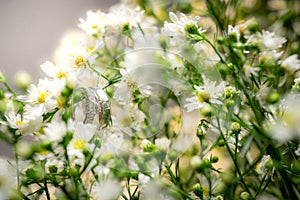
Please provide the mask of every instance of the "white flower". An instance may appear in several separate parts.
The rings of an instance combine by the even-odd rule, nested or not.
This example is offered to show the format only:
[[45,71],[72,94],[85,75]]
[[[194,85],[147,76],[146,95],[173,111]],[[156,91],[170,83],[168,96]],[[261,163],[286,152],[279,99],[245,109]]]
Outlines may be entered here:
[[257,43],[261,50],[262,51],[266,50],[268,51],[275,50],[281,48],[286,41],[287,41],[284,37],[276,36],[274,32],[264,31],[263,29],[262,33],[258,32],[255,34],[250,36],[247,42],[247,44],[252,44]]
[[270,155],[264,155],[261,160],[258,166],[257,165],[257,169],[256,171],[261,175],[259,176],[263,177],[267,174],[271,174],[271,173],[267,167],[266,166],[266,165],[273,160],[271,159]]
[[187,32],[186,31],[187,26],[191,26],[191,25],[196,27],[199,33],[203,33],[206,31],[202,29],[202,28],[198,26],[198,22],[200,18],[201,17],[197,16],[193,18],[182,13],[180,13],[180,18],[177,17],[175,13],[171,12],[169,14],[169,18],[170,18],[172,22],[171,23],[167,22],[164,23],[163,31],[166,35],[176,37],[181,38],[185,37]]
[[46,140],[53,142],[58,142],[62,141],[63,137],[65,136],[67,131],[67,127],[65,123],[66,122],[61,121],[57,121],[53,120],[52,121],[51,123],[47,123],[43,130],[44,130],[44,134],[41,134],[40,137],[41,139]]
[[234,35],[236,37],[237,41],[239,41],[240,35],[240,28],[237,24],[236,26],[229,25],[228,28],[228,35]]
[[110,179],[105,182],[101,183],[97,182],[97,183],[93,185],[91,193],[93,199],[98,200],[107,200],[118,199],[118,197],[121,193],[122,192],[122,188],[118,182]]
[[57,78],[61,79],[62,78],[66,78],[67,76],[68,71],[64,70],[66,69],[58,66],[55,66],[52,62],[48,61],[45,62],[45,63],[40,66],[43,71],[49,76],[53,78]]
[[7,123],[3,122],[0,123],[8,125],[12,128],[17,129],[18,129],[19,133],[23,134],[32,133],[37,131],[41,128],[43,119],[42,116],[37,116],[30,114],[23,113],[25,114],[23,116],[20,114],[19,114],[14,111],[10,111],[5,115],[7,120]]
[[55,64],[62,67],[64,71],[80,71],[80,69],[84,66],[86,66],[86,62],[88,61],[93,62],[94,58],[92,55],[94,52],[99,46],[102,41],[100,40],[96,40],[92,38],[81,32],[70,32],[63,36],[61,40],[60,45],[56,50],[54,56]]
[[292,55],[286,58],[286,59],[282,61],[281,66],[288,71],[288,72],[293,73],[298,70],[300,69],[300,60],[298,58],[297,54],[293,54],[295,55]]
[[112,118],[113,123],[114,127],[118,129],[120,131],[130,136],[134,135],[134,132],[139,131],[140,131],[145,118],[145,114],[141,111],[139,110],[137,105],[135,104],[130,103],[120,106],[116,105],[112,107],[112,113],[118,113],[117,115],[113,115]]
[[160,148],[167,150],[169,149],[171,141],[169,139],[165,138],[157,138],[155,141],[155,145]]
[[79,19],[80,23],[78,26],[88,34],[91,35],[96,34],[100,34],[104,33],[106,24],[109,23],[109,18],[107,18],[106,14],[100,11],[94,12],[90,10],[87,12],[87,16],[86,20],[85,20],[81,18]]
[[269,136],[279,143],[279,144],[283,144],[291,140],[300,138],[300,105],[299,96],[291,94],[286,97],[280,102],[279,107],[280,113],[276,113],[278,114],[276,121],[274,120],[265,123],[268,131]]
[[37,116],[38,115],[41,115],[50,111],[57,107],[57,100],[62,90],[65,86],[66,83],[65,80],[61,79],[48,80],[47,78],[43,78],[45,79],[40,79],[38,85],[31,84],[28,89],[28,94],[26,95],[22,95],[18,96],[18,99],[24,102],[29,103],[27,109],[28,112],[35,112]]
[[139,173],[138,175],[138,179],[140,184],[143,185],[149,182],[151,179],[150,177],[142,173]]
[[186,106],[183,107],[186,107],[188,112],[204,107],[209,102],[217,104],[222,104],[222,101],[218,99],[223,95],[223,94],[225,87],[225,82],[221,82],[218,85],[216,81],[212,81],[208,80],[204,75],[203,77],[203,82],[204,82],[203,86],[194,86],[198,94],[195,96],[191,98],[187,98],[186,101],[190,102],[184,105]]
[[141,10],[140,7],[136,7],[135,9],[130,8],[124,5],[120,4],[120,5],[112,7],[110,10],[110,13],[107,14],[107,18],[109,19],[109,23],[107,24],[111,30],[118,30],[122,29],[126,26],[127,26],[131,29],[133,28],[137,28],[140,23],[141,23],[144,11],[145,10]]
[[113,134],[106,135],[103,137],[103,141],[101,149],[101,152],[100,152],[102,156],[110,155],[114,155],[118,154],[122,147],[123,141],[124,143],[124,138],[123,134],[119,133],[111,133]]

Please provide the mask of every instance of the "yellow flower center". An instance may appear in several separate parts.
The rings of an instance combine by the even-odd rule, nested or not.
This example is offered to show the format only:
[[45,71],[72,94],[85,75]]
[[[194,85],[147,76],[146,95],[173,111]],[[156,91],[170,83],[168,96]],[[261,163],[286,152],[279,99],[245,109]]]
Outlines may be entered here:
[[46,96],[47,98],[48,94],[47,92],[41,92],[38,97],[37,99],[39,103],[44,103],[46,100]]
[[38,153],[42,156],[47,156],[49,153],[49,151],[45,150],[41,151]]
[[210,93],[206,91],[200,91],[197,96],[198,100],[198,101],[202,103],[203,102],[208,102],[210,98]]
[[67,74],[64,72],[60,72],[62,71],[58,72],[56,76],[57,76],[57,78],[61,79],[62,78],[66,78]]
[[82,56],[78,56],[75,61],[75,62],[77,66],[77,67],[81,67],[83,64],[84,66],[85,60]]
[[96,25],[92,25],[91,28],[93,29],[97,29],[99,27]]
[[132,123],[133,121],[131,117],[126,117],[121,120],[121,124],[125,127],[129,127]]
[[85,146],[85,141],[81,139],[76,139],[74,142],[73,147],[76,149],[83,149]]
[[19,120],[18,120],[14,123],[17,125],[25,125],[26,123],[26,122]]

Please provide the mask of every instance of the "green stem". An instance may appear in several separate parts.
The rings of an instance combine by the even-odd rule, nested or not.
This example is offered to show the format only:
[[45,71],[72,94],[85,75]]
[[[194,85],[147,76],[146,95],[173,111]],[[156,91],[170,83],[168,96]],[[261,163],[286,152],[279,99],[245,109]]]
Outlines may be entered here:
[[[240,180],[246,191],[250,194],[251,198],[253,198],[251,193],[248,187],[243,178],[243,176],[239,168],[239,165],[238,165],[236,157],[232,152],[227,142],[225,142],[225,145],[228,152],[234,164]],[[226,139],[222,130],[221,131],[221,127],[219,119],[217,118],[218,127],[217,127],[223,140],[226,141]]]
[[213,48],[215,52],[218,56],[220,59],[222,63],[226,64],[226,63],[221,55],[221,54],[214,44],[206,37],[203,35],[200,36],[203,38],[204,42],[205,41]]
[[50,200],[51,199],[50,196],[47,184],[47,181],[45,177],[44,179],[44,189],[46,194],[47,200]]
[[6,81],[2,82],[5,86],[8,91],[14,95],[14,97],[17,97],[16,93],[13,91]]

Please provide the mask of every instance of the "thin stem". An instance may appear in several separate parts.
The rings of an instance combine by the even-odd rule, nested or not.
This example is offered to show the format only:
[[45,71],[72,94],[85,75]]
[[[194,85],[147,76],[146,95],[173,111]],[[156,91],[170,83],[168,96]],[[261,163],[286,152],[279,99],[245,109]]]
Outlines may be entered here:
[[[225,145],[228,152],[231,158],[232,159],[235,166],[237,172],[239,176],[239,178],[246,191],[251,195],[251,199],[252,197],[252,195],[247,185],[244,180],[238,164],[235,156],[232,152],[227,142],[225,142]],[[219,119],[217,118],[218,127],[217,127],[223,140],[226,141],[226,139],[223,132],[220,127],[221,127]]]
[[5,86],[8,91],[14,95],[14,97],[18,96],[16,94],[11,88],[5,80],[4,82],[2,82]]
[[50,196],[47,184],[47,181],[45,177],[44,182],[44,189],[46,194],[47,200],[50,200]]
[[205,41],[213,48],[215,52],[218,56],[220,59],[222,63],[226,64],[226,63],[221,55],[221,54],[214,44],[206,37],[203,35],[200,36],[203,38],[204,42]]

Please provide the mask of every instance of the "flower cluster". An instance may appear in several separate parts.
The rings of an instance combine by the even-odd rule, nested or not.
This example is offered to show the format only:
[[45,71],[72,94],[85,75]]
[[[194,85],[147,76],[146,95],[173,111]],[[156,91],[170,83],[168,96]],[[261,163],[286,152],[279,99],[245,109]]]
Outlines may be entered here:
[[[299,105],[300,79],[300,61],[297,54],[289,48],[289,39],[269,30],[261,30],[254,18],[235,24],[228,24],[232,17],[216,13],[221,9],[211,1],[207,1],[208,16],[200,13],[201,17],[195,14],[199,6],[181,2],[175,5],[158,5],[156,9],[149,9],[150,1],[142,1],[139,6],[124,2],[111,8],[107,13],[100,11],[88,11],[85,19],[79,19],[80,31],[66,34],[52,61],[47,61],[40,66],[47,76],[39,80],[38,84],[21,84],[26,90],[25,94],[17,95],[7,83],[4,75],[0,73],[0,81],[4,87],[0,89],[0,138],[12,146],[16,158],[7,162],[1,160],[5,173],[0,173],[0,199],[183,199],[253,199],[258,198],[299,199],[300,153],[300,109]],[[221,2],[228,10],[234,5],[229,2]]]

